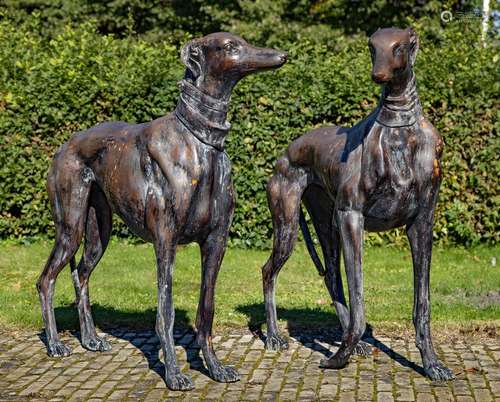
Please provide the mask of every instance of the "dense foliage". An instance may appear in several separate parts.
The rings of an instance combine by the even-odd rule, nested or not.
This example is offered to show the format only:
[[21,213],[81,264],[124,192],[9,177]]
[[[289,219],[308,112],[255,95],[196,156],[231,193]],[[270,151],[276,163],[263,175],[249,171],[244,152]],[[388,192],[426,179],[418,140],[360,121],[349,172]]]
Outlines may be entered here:
[[21,23],[35,14],[40,21],[40,29],[44,36],[52,37],[59,33],[67,23],[82,23],[94,18],[97,31],[102,34],[113,34],[121,38],[133,32],[148,40],[161,40],[176,44],[185,39],[186,33],[194,36],[224,30],[235,32],[258,44],[287,44],[305,39],[319,43],[330,43],[332,33],[371,33],[381,26],[403,26],[408,23],[409,18],[434,17],[426,22],[439,27],[439,15],[444,9],[459,12],[470,12],[478,9],[481,4],[479,0],[276,0],[84,0],[2,0],[0,8],[12,20]]
[[[238,85],[232,98],[231,117],[232,127],[227,151],[233,162],[233,176],[238,195],[237,208],[231,235],[234,245],[263,247],[269,244],[271,225],[265,194],[265,182],[272,172],[274,163],[290,141],[314,126],[326,124],[351,125],[365,116],[376,104],[380,89],[369,80],[370,62],[365,35],[371,27],[352,23],[344,33],[338,26],[338,13],[346,13],[352,3],[332,0],[317,2],[301,0],[219,2],[211,1],[164,2],[155,0],[150,8],[142,1],[34,1],[4,2],[0,24],[0,237],[28,238],[52,233],[51,216],[45,189],[46,172],[55,150],[75,131],[85,129],[105,120],[148,121],[173,110],[178,92],[176,83],[182,76],[178,45],[192,35],[220,29],[232,30],[257,43],[278,46],[289,51],[291,60],[280,70],[247,78]],[[443,160],[444,177],[435,229],[435,238],[458,244],[498,241],[499,113],[499,54],[497,45],[481,46],[477,20],[440,24],[438,1],[402,2],[402,9],[423,17],[411,22],[422,39],[416,67],[418,86],[425,112],[443,136],[446,144]],[[389,1],[361,2],[369,16],[381,3],[394,23],[405,24],[409,22],[402,12],[391,11]],[[375,243],[387,237],[398,242],[402,232],[395,231],[370,237]],[[117,234],[127,235],[123,225],[115,225]],[[425,15],[430,10],[437,13],[437,18]],[[456,3],[448,2],[451,10]]]

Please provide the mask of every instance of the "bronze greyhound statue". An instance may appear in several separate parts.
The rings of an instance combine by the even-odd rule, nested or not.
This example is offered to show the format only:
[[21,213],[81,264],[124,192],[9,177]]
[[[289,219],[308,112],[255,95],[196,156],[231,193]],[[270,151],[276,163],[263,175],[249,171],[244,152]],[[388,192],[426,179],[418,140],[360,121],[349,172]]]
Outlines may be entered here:
[[[429,276],[431,258],[433,217],[441,179],[440,158],[444,144],[438,132],[423,115],[416,89],[413,67],[418,49],[418,39],[415,31],[391,28],[379,30],[370,37],[369,44],[373,62],[372,79],[383,86],[379,106],[365,119],[350,129],[333,126],[315,129],[291,143],[284,155],[277,163],[275,172],[267,186],[268,201],[273,220],[274,238],[272,254],[263,268],[263,282],[268,330],[266,346],[271,349],[287,348],[287,343],[278,333],[274,291],[276,278],[281,268],[291,254],[300,224],[311,256],[320,274],[325,275],[325,282],[334,304],[343,330],[342,345],[334,356],[321,362],[321,366],[327,368],[340,368],[346,365],[365,331],[365,320],[362,277],[363,231],[383,231],[402,226],[406,226],[412,253],[414,270],[414,300],[413,319],[416,331],[416,344],[421,353],[425,372],[432,380],[447,380],[453,378],[453,373],[438,360],[431,340],[430,325]],[[301,208],[301,201],[309,212],[324,255],[325,268],[314,249]],[[342,244],[349,294],[349,309],[344,295],[340,270],[340,248]]]
[[[89,350],[106,351],[111,346],[97,335],[91,314],[88,290],[89,276],[105,251],[111,231],[113,213],[118,214],[132,231],[145,240],[153,243],[157,259],[158,303],[156,330],[164,353],[167,387],[177,390],[187,390],[193,387],[191,379],[180,372],[175,356],[173,332],[174,310],[172,295],[172,274],[177,245],[196,241],[200,245],[202,257],[202,281],[196,322],[197,340],[202,350],[211,378],[221,382],[238,381],[239,375],[235,369],[221,364],[214,353],[211,337],[214,312],[214,293],[217,275],[223,258],[234,208],[234,192],[230,175],[231,165],[223,146],[230,127],[226,119],[232,89],[241,78],[253,72],[280,67],[285,63],[287,56],[284,52],[252,46],[242,39],[229,33],[214,33],[188,43],[182,48],[181,57],[187,68],[181,86],[181,94],[174,112],[148,123],[136,124],[108,122],[75,134],[56,154],[49,172],[47,185],[56,229],[55,245],[37,284],[40,297],[49,356],[68,356],[71,352],[58,337],[52,301],[56,277],[63,267],[70,261],[77,299],[82,345]],[[74,256],[85,234],[83,258],[76,268]]]

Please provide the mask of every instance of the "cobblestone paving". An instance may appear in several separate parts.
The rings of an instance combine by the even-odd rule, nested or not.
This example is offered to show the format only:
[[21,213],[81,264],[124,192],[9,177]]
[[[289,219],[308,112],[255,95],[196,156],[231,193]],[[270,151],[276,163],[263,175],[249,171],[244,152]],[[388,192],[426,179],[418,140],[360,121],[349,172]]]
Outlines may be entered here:
[[440,358],[455,372],[457,380],[443,384],[433,384],[421,375],[420,357],[412,341],[396,340],[386,338],[368,339],[374,345],[373,354],[367,358],[355,357],[345,369],[324,371],[318,368],[319,360],[336,349],[337,345],[334,335],[305,336],[291,339],[290,350],[281,353],[264,351],[262,340],[244,332],[215,337],[214,342],[219,358],[226,362],[237,366],[243,378],[240,382],[229,384],[216,383],[208,378],[191,332],[176,331],[176,350],[184,371],[189,371],[195,382],[195,390],[185,393],[168,391],[163,381],[163,365],[158,359],[158,341],[153,332],[110,331],[106,335],[113,345],[113,350],[103,353],[92,353],[81,348],[74,334],[65,333],[62,339],[73,347],[74,355],[62,359],[48,358],[43,344],[37,334],[10,335],[0,332],[0,400],[18,401],[27,400],[79,401],[122,400],[126,401],[191,400],[258,400],[269,401],[273,400],[408,401],[500,401],[500,341],[492,339],[481,343],[457,342],[437,347]]

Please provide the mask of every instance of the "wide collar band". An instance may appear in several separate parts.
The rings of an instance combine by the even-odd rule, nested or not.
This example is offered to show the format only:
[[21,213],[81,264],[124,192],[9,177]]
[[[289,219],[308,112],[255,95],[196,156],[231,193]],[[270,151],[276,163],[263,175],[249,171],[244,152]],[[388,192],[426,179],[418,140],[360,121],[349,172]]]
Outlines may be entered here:
[[198,89],[191,83],[185,80],[181,80],[178,84],[181,90],[180,96],[174,113],[179,120],[186,128],[191,133],[202,142],[217,149],[222,151],[224,148],[224,142],[230,128],[230,124],[226,119],[229,102],[214,98]]
[[414,125],[422,114],[422,109],[416,88],[415,76],[413,74],[411,79],[402,95],[396,97],[388,95],[382,94],[381,100],[379,104],[379,111],[376,119],[378,123],[391,128],[405,127]]

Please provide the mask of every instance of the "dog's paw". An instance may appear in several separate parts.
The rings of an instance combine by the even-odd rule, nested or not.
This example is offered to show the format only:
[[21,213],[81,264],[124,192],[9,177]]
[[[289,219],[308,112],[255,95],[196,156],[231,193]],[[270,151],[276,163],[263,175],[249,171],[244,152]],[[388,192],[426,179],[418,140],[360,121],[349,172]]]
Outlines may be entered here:
[[426,375],[433,381],[441,382],[451,380],[455,378],[453,372],[441,363],[437,361],[424,368]]
[[329,369],[339,369],[343,368],[348,365],[349,359],[347,358],[348,359],[343,359],[339,358],[335,355],[333,357],[327,358],[321,360],[319,366],[320,368]]
[[103,338],[100,338],[96,336],[92,337],[86,337],[86,338],[82,340],[82,346],[86,349],[92,351],[104,352],[105,351],[111,350],[111,346],[108,341]]
[[361,341],[359,341],[355,348],[353,352],[354,354],[359,356],[366,357],[372,354],[372,346],[369,344],[365,342]]
[[266,341],[265,346],[267,350],[274,351],[286,350],[289,346],[287,340],[285,339],[281,336],[277,334],[270,334],[269,336],[268,334]]
[[225,383],[235,382],[240,380],[240,376],[238,372],[234,367],[230,366],[225,366],[219,363],[209,370],[210,376],[213,380],[220,382]]
[[175,374],[170,376],[167,376],[165,381],[168,388],[175,391],[186,391],[194,389],[194,384],[192,380],[189,376],[179,372]]
[[63,343],[60,341],[57,341],[49,343],[47,350],[47,354],[51,357],[65,357],[70,356],[72,352],[71,348],[67,346]]

